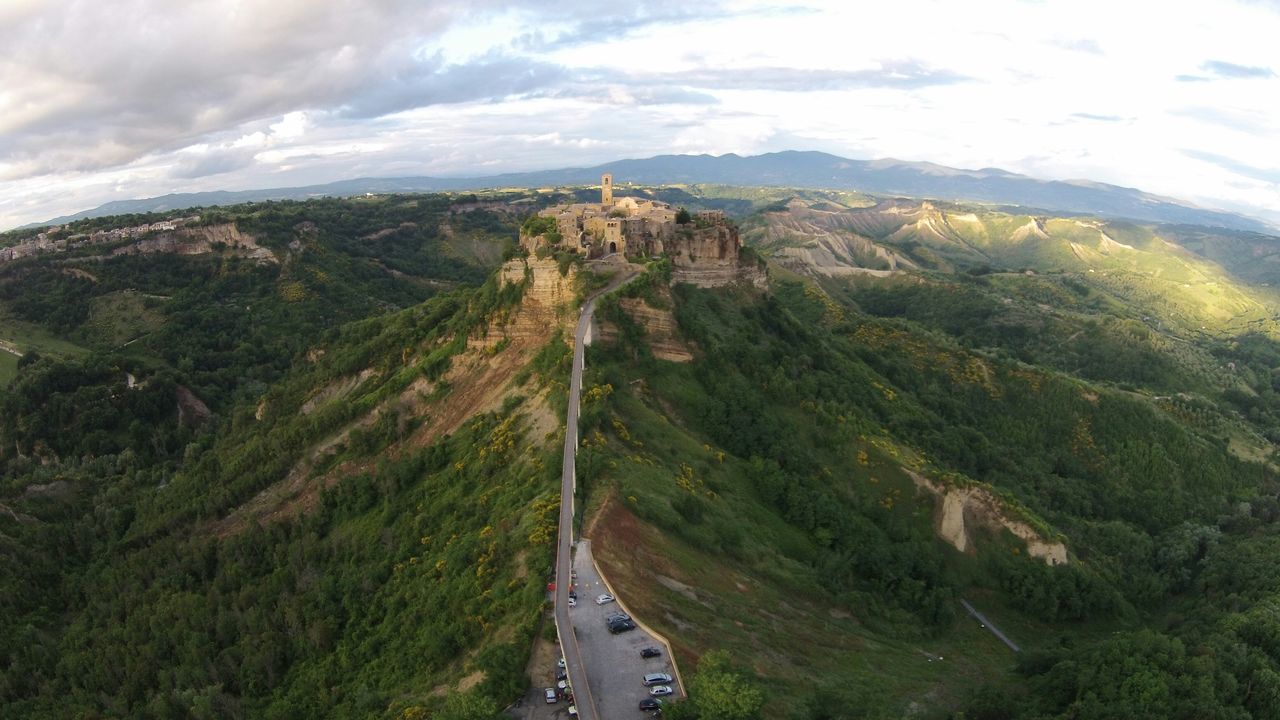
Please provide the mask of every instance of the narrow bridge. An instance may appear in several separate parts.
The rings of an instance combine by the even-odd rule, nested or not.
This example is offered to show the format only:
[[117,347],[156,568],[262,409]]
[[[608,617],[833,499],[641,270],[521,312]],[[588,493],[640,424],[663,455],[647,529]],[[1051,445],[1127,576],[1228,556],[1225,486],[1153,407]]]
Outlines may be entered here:
[[555,622],[570,684],[573,688],[577,713],[582,720],[600,720],[597,706],[589,685],[577,640],[568,612],[568,594],[571,584],[574,506],[576,483],[576,451],[579,439],[578,422],[585,349],[597,297],[617,288],[634,277],[636,273],[630,266],[624,266],[607,286],[590,297],[583,305],[575,333],[564,448],[555,580],[554,609]]

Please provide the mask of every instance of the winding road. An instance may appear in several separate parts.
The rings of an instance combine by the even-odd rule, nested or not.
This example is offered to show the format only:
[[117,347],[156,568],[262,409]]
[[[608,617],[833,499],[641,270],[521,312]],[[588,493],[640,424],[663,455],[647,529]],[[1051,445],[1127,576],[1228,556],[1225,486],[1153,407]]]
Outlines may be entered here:
[[576,483],[576,451],[579,439],[578,422],[586,339],[590,326],[597,298],[616,289],[637,275],[629,265],[624,265],[606,287],[592,295],[583,305],[575,334],[563,457],[562,483],[557,546],[554,603],[555,622],[570,684],[573,688],[578,716],[584,720],[599,720],[599,715],[582,660],[577,638],[569,617],[568,594],[571,582],[574,506]]

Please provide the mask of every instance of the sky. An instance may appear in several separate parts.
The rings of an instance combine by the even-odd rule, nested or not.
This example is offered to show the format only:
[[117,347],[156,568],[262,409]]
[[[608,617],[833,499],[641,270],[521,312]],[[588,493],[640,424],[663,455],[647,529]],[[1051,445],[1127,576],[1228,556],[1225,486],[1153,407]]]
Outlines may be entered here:
[[997,167],[1046,179],[1085,179],[1122,185],[1280,222],[1280,0],[1165,2],[1126,0],[823,1],[653,0],[637,3],[465,0],[0,0],[0,230],[86,209],[107,201],[182,192],[293,186],[372,176],[471,176],[588,165],[668,153],[754,154],[783,150],[819,150],[855,159],[894,158],[968,168]]

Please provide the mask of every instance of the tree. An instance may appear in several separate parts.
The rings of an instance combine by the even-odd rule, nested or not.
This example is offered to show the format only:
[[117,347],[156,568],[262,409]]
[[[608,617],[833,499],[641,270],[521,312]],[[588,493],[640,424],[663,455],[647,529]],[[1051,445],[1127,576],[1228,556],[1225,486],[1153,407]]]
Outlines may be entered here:
[[689,697],[687,701],[675,705],[667,716],[681,720],[753,720],[760,718],[764,700],[764,693],[741,673],[733,669],[730,664],[730,656],[727,651],[719,650],[705,654],[700,660],[697,671],[688,686]]
[[689,224],[692,220],[691,215],[686,208],[680,207],[676,214],[675,221],[678,224]]

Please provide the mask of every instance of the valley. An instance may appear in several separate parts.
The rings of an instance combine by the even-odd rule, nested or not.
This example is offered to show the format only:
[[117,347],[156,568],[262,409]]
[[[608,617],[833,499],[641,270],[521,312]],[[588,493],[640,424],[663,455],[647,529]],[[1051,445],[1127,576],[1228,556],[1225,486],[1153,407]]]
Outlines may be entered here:
[[[388,195],[182,210],[168,216],[86,220],[45,237],[119,238],[11,257],[0,265],[0,561],[1,706],[7,716],[488,718],[529,692],[531,649],[571,633],[569,551],[576,532],[628,612],[667,641],[686,701],[665,706],[664,717],[1069,717],[1142,706],[1170,716],[1266,717],[1280,667],[1269,640],[1274,522],[1280,514],[1273,442],[1280,438],[1278,300],[1268,258],[1280,241],[1267,235],[823,191],[679,187],[628,188],[627,193],[708,213],[690,221],[677,257],[652,247],[600,262],[524,230],[537,211],[594,200],[593,189],[522,196]],[[597,709],[616,707],[618,692],[565,652],[580,708],[587,683]],[[1022,651],[1015,654],[963,604],[993,622]],[[179,403],[208,410],[179,423]],[[646,690],[625,691],[629,713]]]

